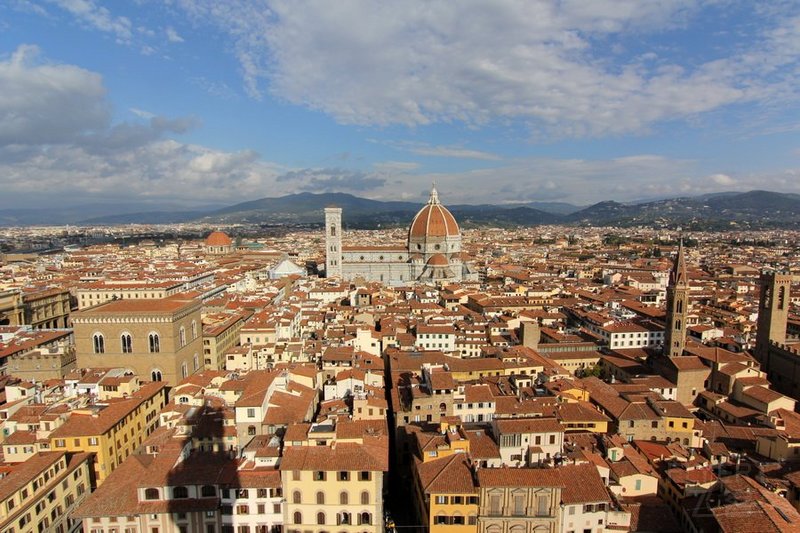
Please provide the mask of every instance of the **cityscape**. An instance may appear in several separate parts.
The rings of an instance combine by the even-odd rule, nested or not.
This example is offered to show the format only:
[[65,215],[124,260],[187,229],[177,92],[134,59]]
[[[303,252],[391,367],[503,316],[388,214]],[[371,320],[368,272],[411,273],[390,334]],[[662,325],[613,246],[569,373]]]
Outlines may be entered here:
[[120,4],[88,0],[11,0],[0,12],[0,533],[573,533],[640,532],[743,533],[800,532],[800,179],[797,92],[800,69],[800,6],[796,3],[494,1],[482,3],[146,0]]

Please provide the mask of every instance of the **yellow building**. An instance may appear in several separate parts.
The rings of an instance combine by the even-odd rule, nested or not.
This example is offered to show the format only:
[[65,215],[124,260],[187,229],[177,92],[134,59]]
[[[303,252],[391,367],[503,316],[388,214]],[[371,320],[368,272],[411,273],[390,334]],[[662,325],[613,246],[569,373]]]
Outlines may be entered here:
[[414,470],[415,500],[419,517],[431,533],[473,533],[477,531],[477,518],[479,510],[479,491],[472,475],[466,454],[459,453],[423,462],[417,459]]
[[608,425],[611,419],[602,413],[589,402],[580,401],[560,403],[557,408],[556,417],[564,428],[566,432],[575,431],[588,431],[593,433],[604,434],[608,433]]
[[72,319],[74,327],[78,368],[128,368],[144,380],[165,381],[172,386],[201,369],[202,340],[201,301],[177,297],[155,300],[115,300],[74,313]]
[[426,462],[448,457],[455,454],[462,454],[469,453],[470,449],[470,442],[460,424],[454,425],[450,425],[447,421],[443,420],[440,424],[440,431],[435,433],[429,432],[418,432],[414,433],[417,442],[418,454],[421,458],[422,462]]
[[164,383],[155,382],[146,384],[128,398],[110,399],[102,403],[96,403],[72,412],[68,420],[50,434],[51,450],[72,452],[87,451],[95,453],[95,479],[98,487],[108,475],[128,457],[157,426],[159,413],[168,400]]
[[37,454],[14,468],[0,480],[0,531],[17,533],[44,532],[66,533],[74,530],[70,522],[71,514],[90,492],[91,482],[91,453],[68,454],[63,452],[46,452]]
[[231,314],[217,313],[202,316],[203,330],[203,362],[206,370],[225,370],[225,355],[228,350],[239,344],[239,336],[247,316],[241,313]]
[[285,445],[284,454],[280,465],[282,486],[284,491],[284,529],[287,533],[336,531],[350,533],[383,532],[383,498],[384,476],[388,469],[388,429],[385,421],[328,421],[320,424],[289,426],[284,441]]

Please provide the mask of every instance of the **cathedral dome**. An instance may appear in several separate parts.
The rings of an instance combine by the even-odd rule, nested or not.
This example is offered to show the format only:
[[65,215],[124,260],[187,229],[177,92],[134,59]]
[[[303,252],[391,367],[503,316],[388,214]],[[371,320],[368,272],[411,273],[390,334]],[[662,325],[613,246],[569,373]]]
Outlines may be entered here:
[[205,241],[206,246],[223,247],[232,245],[232,240],[228,235],[223,232],[219,231],[215,231],[208,235]]
[[460,236],[459,228],[453,215],[439,202],[437,190],[433,188],[428,202],[417,214],[412,221],[409,233],[409,238],[452,237]]

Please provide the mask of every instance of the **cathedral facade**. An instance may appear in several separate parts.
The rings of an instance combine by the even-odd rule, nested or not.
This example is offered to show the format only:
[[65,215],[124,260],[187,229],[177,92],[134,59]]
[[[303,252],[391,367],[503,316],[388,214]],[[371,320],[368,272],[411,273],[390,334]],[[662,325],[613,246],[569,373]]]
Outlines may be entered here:
[[461,251],[461,235],[457,222],[449,210],[440,203],[437,190],[433,188],[428,202],[416,215],[411,223],[406,244],[391,246],[342,246],[342,208],[330,207],[325,209],[326,253],[326,276],[330,278],[352,279],[361,278],[367,281],[376,281],[391,285],[398,285],[417,282],[473,281],[478,279],[477,274],[465,260]]

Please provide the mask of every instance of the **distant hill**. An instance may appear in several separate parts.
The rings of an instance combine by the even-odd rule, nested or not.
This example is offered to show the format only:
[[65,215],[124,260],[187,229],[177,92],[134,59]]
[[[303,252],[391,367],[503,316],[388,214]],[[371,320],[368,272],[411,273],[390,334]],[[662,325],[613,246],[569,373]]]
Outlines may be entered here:
[[[387,202],[367,199],[344,193],[300,193],[277,198],[266,198],[245,202],[224,208],[208,214],[201,219],[216,223],[322,223],[324,218],[323,208],[333,205],[343,208],[344,225],[351,227],[376,227],[408,224],[423,204],[419,203],[392,201]],[[560,216],[529,207],[482,205],[447,205],[461,225],[532,225],[554,223],[560,220]]]
[[800,195],[755,190],[742,193],[720,193],[696,197],[683,197],[636,204],[623,204],[615,202],[600,202],[564,217],[565,222],[587,225],[607,225],[630,226],[636,225],[655,226],[684,226],[688,229],[700,230],[705,229],[714,230],[744,228],[758,229],[784,227],[800,227]]
[[[683,227],[688,230],[800,228],[800,195],[759,190],[747,192],[727,192],[633,203],[602,201],[584,208],[557,202],[533,202],[521,204],[489,205],[446,205],[463,227],[485,226],[526,226],[548,224],[672,227]],[[95,204],[52,209],[0,209],[0,225],[92,224],[173,223],[193,221],[214,224],[243,223],[248,224],[322,224],[324,207],[335,205],[343,209],[345,227],[368,228],[407,225],[423,204],[414,202],[373,200],[342,193],[300,193],[281,197],[257,199],[225,207],[211,206],[191,210],[166,203],[157,205],[117,204]]]

